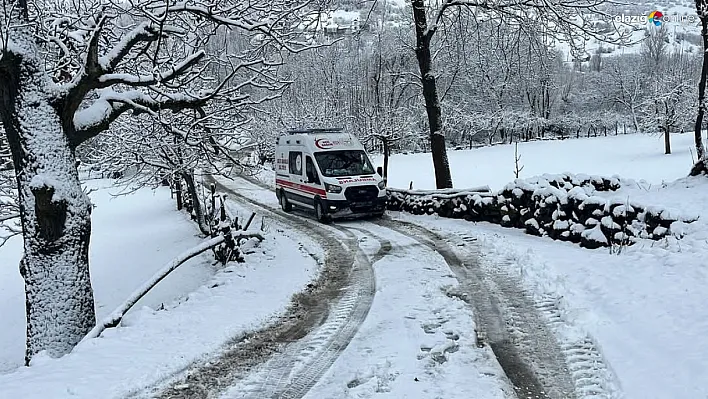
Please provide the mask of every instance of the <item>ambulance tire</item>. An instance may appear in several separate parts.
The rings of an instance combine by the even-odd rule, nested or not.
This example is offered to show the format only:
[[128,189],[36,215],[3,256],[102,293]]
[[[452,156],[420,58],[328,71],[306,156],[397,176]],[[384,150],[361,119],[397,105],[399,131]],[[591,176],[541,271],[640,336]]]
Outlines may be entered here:
[[314,207],[316,217],[319,222],[327,224],[331,222],[331,216],[327,215],[324,210],[324,209],[320,200],[316,200]]
[[292,204],[290,204],[285,195],[285,194],[284,190],[280,190],[280,201],[281,209],[285,212],[291,212],[292,210]]

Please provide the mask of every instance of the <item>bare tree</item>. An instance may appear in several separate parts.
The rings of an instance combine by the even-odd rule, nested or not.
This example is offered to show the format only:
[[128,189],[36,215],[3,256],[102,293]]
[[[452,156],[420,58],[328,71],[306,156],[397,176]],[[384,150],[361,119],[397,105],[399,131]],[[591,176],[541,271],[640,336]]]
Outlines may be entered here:
[[[662,80],[654,79],[648,79],[652,82],[650,94],[644,102],[644,123],[657,129],[664,136],[664,146],[665,154],[671,154],[671,133],[688,126],[686,122],[689,118],[690,110],[693,105],[692,86],[686,78],[691,76],[691,65],[687,55],[679,51],[672,54],[666,55],[660,66],[656,68],[660,73]],[[649,126],[645,131],[651,131]]]
[[645,34],[645,38],[642,43],[641,50],[642,55],[650,67],[655,67],[664,62],[668,53],[669,37],[668,31],[664,24],[659,27],[650,24],[646,29]]
[[643,99],[645,81],[643,73],[638,73],[640,70],[638,63],[633,56],[624,56],[621,61],[615,60],[609,69],[612,83],[611,94],[613,101],[629,112],[636,133],[640,131],[640,125],[638,117],[640,105]]
[[19,224],[20,214],[20,210],[17,197],[15,178],[13,170],[0,170],[0,248],[11,238],[21,234],[21,229]]
[[[45,350],[54,357],[67,353],[95,323],[93,296],[89,275],[90,203],[80,185],[74,156],[77,146],[106,130],[119,118],[142,114],[169,125],[171,115],[182,114],[194,125],[207,125],[211,119],[191,110],[202,110],[208,115],[218,115],[217,105],[229,109],[251,102],[250,90],[268,84],[281,49],[296,51],[306,47],[294,30],[308,6],[307,2],[254,0],[204,5],[196,1],[150,0],[143,2],[95,2],[88,0],[57,2],[4,0],[0,18],[0,116],[12,155],[17,185],[25,252],[19,268],[25,282],[27,318],[26,363],[34,354]],[[249,45],[230,53],[222,53],[213,41],[219,29],[230,29],[250,38]]]
[[[436,83],[436,73],[434,69],[431,54],[431,42],[437,31],[455,16],[460,16],[461,12],[454,13],[450,10],[463,9],[475,16],[484,14],[484,18],[498,19],[529,28],[524,32],[529,35],[540,35],[543,43],[549,44],[553,41],[561,40],[569,42],[573,49],[581,49],[584,40],[589,36],[605,41],[621,38],[617,36],[613,38],[602,32],[583,18],[584,14],[593,13],[597,15],[605,14],[597,8],[603,1],[571,0],[560,3],[543,1],[539,2],[520,2],[516,0],[442,0],[431,5],[430,16],[424,0],[412,0],[412,7],[416,38],[415,50],[418,63],[430,134],[430,142],[436,179],[436,187],[441,188],[453,187],[445,146],[444,128],[442,124],[441,110]],[[608,34],[614,34],[619,32],[613,31]]]
[[690,173],[691,175],[708,174],[708,161],[702,139],[703,122],[706,105],[706,98],[705,94],[706,86],[706,80],[708,77],[708,0],[696,0],[696,7],[697,13],[701,22],[701,31],[703,47],[703,60],[698,88],[698,110],[695,124],[694,135],[695,144],[697,152],[697,161]]

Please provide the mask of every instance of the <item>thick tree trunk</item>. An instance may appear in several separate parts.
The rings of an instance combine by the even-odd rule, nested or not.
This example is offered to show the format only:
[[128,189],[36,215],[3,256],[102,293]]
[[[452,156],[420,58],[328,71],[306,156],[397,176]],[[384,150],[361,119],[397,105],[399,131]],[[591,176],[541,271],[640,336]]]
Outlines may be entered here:
[[60,356],[69,352],[95,324],[94,302],[89,273],[89,260],[88,256],[91,227],[90,215],[91,205],[79,182],[74,153],[65,133],[59,115],[51,102],[50,83],[42,68],[42,62],[32,38],[28,32],[15,31],[12,38],[15,52],[9,50],[3,55],[0,67],[0,115],[11,151],[18,186],[24,244],[24,255],[20,264],[20,271],[25,283],[27,327],[26,364],[37,353],[45,351],[51,356]]
[[702,29],[702,38],[704,51],[703,56],[703,61],[700,79],[698,89],[699,93],[698,110],[694,132],[694,137],[697,154],[697,162],[692,169],[691,175],[698,174],[708,169],[708,165],[706,160],[705,151],[702,140],[702,128],[705,109],[705,96],[706,80],[708,76],[708,52],[708,16],[701,15],[701,2],[697,1],[697,9],[701,21]]
[[209,227],[206,222],[202,205],[195,185],[193,171],[188,171],[180,172],[181,176],[185,181],[190,198],[192,199],[193,207],[196,217],[198,225],[202,234],[209,235],[210,231]]
[[445,138],[442,128],[441,112],[434,74],[432,70],[432,61],[430,49],[431,32],[428,27],[424,0],[415,0],[412,2],[417,42],[416,49],[416,55],[419,65],[430,132],[430,143],[437,188],[452,188],[452,180],[445,145]]

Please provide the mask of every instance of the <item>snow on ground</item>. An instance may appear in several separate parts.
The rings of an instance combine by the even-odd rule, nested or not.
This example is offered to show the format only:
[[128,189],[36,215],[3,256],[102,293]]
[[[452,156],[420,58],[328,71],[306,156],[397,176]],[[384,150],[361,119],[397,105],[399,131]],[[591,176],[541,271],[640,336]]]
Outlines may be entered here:
[[[611,176],[616,174],[626,178],[645,179],[653,184],[674,180],[687,174],[692,164],[691,147],[695,156],[692,133],[672,135],[673,154],[664,156],[663,137],[658,135],[626,135],[592,138],[569,139],[560,141],[536,141],[519,143],[518,148],[521,159],[520,163],[523,167],[520,177],[529,177],[548,173],[581,172],[589,174]],[[460,188],[488,185],[493,189],[500,189],[514,178],[514,146],[508,144],[469,150],[448,151],[454,186]],[[408,188],[411,180],[415,189],[435,189],[435,182],[431,156],[428,152],[408,155],[396,154],[391,156],[388,175],[390,187]],[[381,156],[374,156],[372,160],[375,166],[384,164]]]
[[[81,398],[118,397],[168,377],[207,353],[215,351],[229,338],[267,322],[287,305],[292,294],[303,288],[317,272],[318,265],[308,252],[298,244],[298,240],[275,235],[269,237],[256,252],[246,256],[246,263],[232,265],[214,272],[209,254],[196,258],[160,283],[161,287],[126,317],[119,328],[107,330],[101,337],[80,345],[70,354],[58,359],[38,357],[29,368],[24,367],[8,370],[22,363],[24,343],[23,304],[22,282],[13,265],[20,255],[21,246],[16,242],[0,250],[2,265],[0,283],[2,324],[0,328],[1,351],[6,373],[0,375],[0,397],[18,398],[76,397]],[[154,194],[148,190],[141,190],[132,195],[109,200],[108,190],[104,189],[91,194],[95,203],[92,246],[92,269],[99,317],[103,316],[126,297],[149,276],[178,254],[201,241],[194,227],[183,215],[172,210],[174,206],[166,189],[160,189]],[[155,310],[163,303],[165,310]],[[293,255],[300,259],[293,263]]]
[[[351,342],[323,377],[306,396],[306,398],[480,398],[488,399],[509,397],[513,395],[498,364],[490,350],[476,348],[475,325],[471,309],[459,299],[454,299],[445,294],[457,286],[457,281],[442,257],[413,239],[369,223],[364,224],[354,221],[340,224],[370,231],[379,236],[391,241],[393,250],[374,264],[377,288],[373,303],[367,317]],[[217,179],[247,197],[261,202],[275,209],[279,206],[274,192],[238,178],[231,181]],[[254,375],[225,392],[224,398],[236,398],[263,384],[268,377],[266,369]],[[379,244],[366,233],[357,231],[360,247],[370,259],[379,249]],[[265,181],[269,173],[263,173],[261,177]]]
[[[376,274],[377,290],[369,315],[352,341],[321,380],[305,398],[490,398],[507,398],[513,390],[504,383],[505,379],[491,350],[476,348],[475,325],[471,308],[462,301],[445,295],[459,284],[442,257],[413,239],[372,224],[361,225],[351,221],[350,226],[357,226],[389,239],[395,249],[373,265]],[[370,256],[378,250],[378,244],[364,234],[359,233],[360,245]]]
[[[91,180],[85,186],[92,191],[90,197],[95,207],[92,213],[92,233],[90,251],[91,273],[98,319],[105,316],[164,264],[182,251],[200,242],[195,226],[182,214],[174,212],[174,203],[170,198],[169,189],[162,188],[154,192],[150,190],[140,190],[129,196],[113,197],[121,190],[109,188],[110,180]],[[22,239],[16,236],[8,245],[0,248],[0,311],[4,324],[0,331],[0,371],[6,371],[22,365],[24,360],[25,328],[25,311],[24,284],[17,268],[22,254]],[[136,305],[136,310],[146,305],[156,309],[161,303],[169,303],[204,284],[215,273],[205,257],[188,262],[175,272]]]
[[707,397],[708,389],[704,383],[708,378],[708,342],[705,332],[708,327],[708,310],[704,305],[708,271],[704,263],[705,249],[697,248],[706,241],[690,240],[683,244],[683,252],[676,252],[657,246],[653,248],[645,243],[629,249],[622,255],[610,255],[607,250],[584,250],[575,245],[527,235],[521,231],[485,224],[475,226],[465,221],[400,215],[402,219],[416,222],[448,235],[465,234],[477,237],[488,258],[524,278],[529,287],[539,299],[544,296],[560,296],[563,315],[566,322],[590,334],[596,341],[619,382],[625,397],[639,399],[662,398],[689,399]]
[[[676,154],[663,156],[658,138],[634,136],[526,143],[520,145],[525,168],[522,177],[529,177],[535,174],[561,172],[615,175],[647,180],[627,183],[617,193],[597,193],[604,196],[675,209],[702,217],[697,222],[688,226],[682,239],[670,238],[657,242],[643,241],[616,254],[610,254],[608,249],[587,250],[572,244],[527,235],[522,231],[489,224],[439,218],[435,216],[415,216],[390,212],[392,217],[416,222],[450,237],[465,234],[477,237],[488,259],[522,277],[528,289],[538,297],[561,297],[560,305],[565,322],[589,334],[594,338],[628,399],[691,399],[708,397],[708,316],[708,309],[705,305],[705,288],[708,284],[708,183],[704,177],[685,178],[690,166],[690,156],[687,149],[692,136],[673,136]],[[500,188],[512,179],[513,147],[505,146],[450,153],[454,181],[458,187],[487,184],[493,188]],[[418,189],[432,186],[432,170],[427,178],[430,153],[393,157],[391,166],[393,186],[406,186],[411,179],[419,180]]]

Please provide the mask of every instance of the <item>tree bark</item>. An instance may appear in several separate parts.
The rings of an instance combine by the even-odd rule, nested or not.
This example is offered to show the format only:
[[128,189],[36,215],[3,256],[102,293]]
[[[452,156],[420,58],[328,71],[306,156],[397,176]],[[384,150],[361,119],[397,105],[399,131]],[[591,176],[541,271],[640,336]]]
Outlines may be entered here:
[[428,118],[430,134],[430,143],[437,188],[453,188],[452,180],[445,145],[445,138],[442,128],[441,109],[437,92],[435,77],[432,68],[432,59],[430,49],[430,41],[434,31],[430,30],[427,23],[425,4],[424,0],[414,0],[412,4],[416,35],[416,55],[420,71],[426,110]]
[[664,134],[665,154],[671,154],[671,149],[670,136],[669,129],[666,125],[662,129],[664,132]]
[[20,271],[25,283],[27,328],[25,361],[27,365],[34,355],[44,350],[53,358],[68,353],[95,324],[94,302],[89,273],[89,245],[91,229],[91,204],[79,181],[73,149],[69,142],[51,93],[50,82],[42,69],[43,62],[30,31],[16,30],[11,32],[12,48],[6,50],[0,62],[0,116],[10,148],[17,181],[24,245],[24,255],[20,263]]
[[388,172],[388,168],[390,152],[390,144],[388,138],[383,138],[382,142],[383,144],[383,151],[384,155],[383,164],[383,176],[384,181],[387,181]]
[[174,175],[172,184],[174,185],[173,191],[175,192],[176,198],[176,203],[177,209],[178,211],[183,209],[182,186],[180,178],[179,180],[179,175]]
[[204,213],[203,209],[196,187],[194,180],[194,175],[192,170],[180,172],[181,177],[184,179],[187,187],[187,190],[192,200],[194,210],[199,228],[202,234],[208,235],[211,233],[209,227],[206,222]]
[[702,30],[701,32],[704,50],[703,55],[703,60],[700,79],[698,87],[699,94],[698,97],[698,110],[694,132],[694,137],[697,154],[697,162],[692,169],[691,175],[699,174],[701,170],[707,170],[705,151],[702,140],[702,128],[705,109],[705,96],[706,80],[708,76],[708,50],[708,16],[702,14],[701,10],[704,6],[705,1],[696,0],[697,11],[701,21]]

